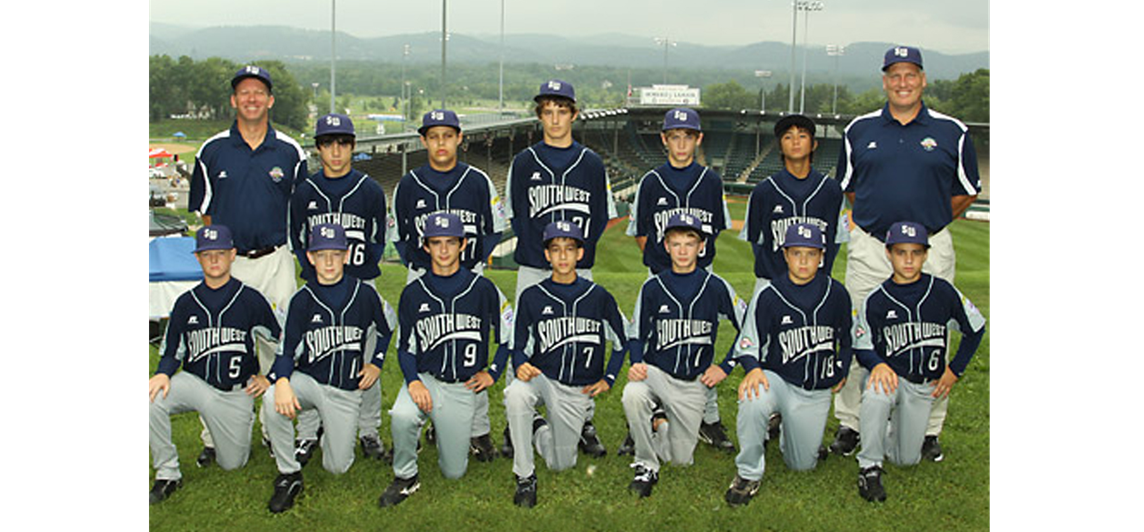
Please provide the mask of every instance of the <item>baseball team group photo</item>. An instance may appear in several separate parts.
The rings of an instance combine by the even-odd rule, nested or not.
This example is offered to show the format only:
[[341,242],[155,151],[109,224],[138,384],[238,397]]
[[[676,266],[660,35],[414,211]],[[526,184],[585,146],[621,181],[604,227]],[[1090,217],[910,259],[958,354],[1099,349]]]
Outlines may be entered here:
[[[954,57],[915,41],[854,44],[829,56],[807,43],[788,43],[784,79],[756,69],[753,94],[736,81],[706,83],[704,71],[667,68],[676,43],[662,42],[663,71],[656,65],[601,84],[591,65],[523,66],[491,62],[482,67],[446,64],[446,52],[464,57],[467,40],[447,34],[442,19],[439,66],[345,60],[336,53],[318,61],[252,57],[197,59],[151,55],[150,339],[148,373],[150,529],[424,529],[433,528],[615,530],[658,528],[708,530],[981,530],[990,524],[989,229],[988,54],[983,67],[950,74]],[[806,32],[822,2],[796,2],[787,8],[786,31]],[[373,68],[397,69],[388,97],[361,93]],[[835,60],[864,53],[852,82],[865,92],[838,86]],[[807,88],[805,49],[831,59]],[[418,92],[417,75],[453,90]],[[332,36],[352,48],[355,38],[326,30]]]

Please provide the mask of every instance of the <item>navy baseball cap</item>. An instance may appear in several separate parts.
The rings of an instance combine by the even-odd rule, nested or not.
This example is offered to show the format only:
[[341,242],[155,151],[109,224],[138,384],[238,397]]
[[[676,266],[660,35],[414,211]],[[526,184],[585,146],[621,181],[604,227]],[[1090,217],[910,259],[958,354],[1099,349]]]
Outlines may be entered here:
[[801,223],[787,227],[785,235],[785,239],[782,248],[798,247],[810,247],[825,250],[825,238],[821,231],[816,225],[805,223]]
[[919,69],[924,69],[920,50],[918,48],[906,46],[895,46],[886,51],[883,62],[882,71],[884,71],[892,65],[901,62],[908,62],[917,65]]
[[671,229],[680,228],[691,229],[698,232],[702,238],[703,234],[701,221],[695,216],[681,211],[671,215],[668,220],[664,229],[665,233]]
[[815,137],[816,131],[816,125],[809,117],[799,114],[786,115],[778,121],[774,128],[775,137],[780,138],[792,127],[797,127],[808,131],[811,137]]
[[343,114],[333,113],[325,115],[318,119],[316,126],[314,137],[319,137],[329,135],[347,135],[356,137],[353,123],[349,116]]
[[252,65],[247,65],[237,71],[231,81],[232,89],[236,87],[243,79],[251,77],[260,79],[267,87],[268,91],[272,91],[272,83],[270,75],[266,69]]
[[217,224],[203,227],[196,234],[196,247],[193,251],[196,253],[209,250],[228,250],[234,248],[234,246],[231,232],[227,226]]
[[344,228],[340,225],[336,224],[319,224],[312,227],[309,237],[309,243],[307,251],[334,250],[348,250],[348,244]]
[[534,101],[539,101],[540,97],[550,96],[566,98],[575,103],[576,101],[574,88],[572,84],[562,80],[555,79],[544,82],[540,85],[539,94],[534,97]]
[[422,235],[423,240],[433,237],[453,237],[464,238],[464,228],[460,219],[456,214],[445,212],[438,212],[428,216]]
[[437,126],[448,126],[457,130],[457,132],[461,132],[461,127],[458,116],[452,110],[436,109],[428,112],[423,116],[422,125],[417,131],[422,137],[429,128]]
[[890,247],[895,244],[912,243],[920,244],[927,248],[931,247],[928,241],[928,232],[925,227],[915,222],[902,221],[892,224],[887,232],[885,239],[885,246]]
[[663,123],[662,131],[667,131],[673,129],[689,129],[702,132],[698,113],[692,109],[688,108],[676,108],[666,112]]
[[543,229],[542,240],[545,248],[551,240],[557,238],[570,238],[577,241],[582,244],[584,243],[583,233],[579,226],[569,221],[552,221]]

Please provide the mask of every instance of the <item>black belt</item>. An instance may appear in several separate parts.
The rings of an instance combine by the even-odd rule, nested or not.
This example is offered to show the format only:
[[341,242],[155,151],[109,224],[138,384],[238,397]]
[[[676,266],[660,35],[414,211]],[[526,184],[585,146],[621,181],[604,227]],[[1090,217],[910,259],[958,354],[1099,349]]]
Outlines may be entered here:
[[239,252],[238,255],[251,259],[255,259],[274,253],[279,246],[272,246],[269,247],[258,249],[243,251]]

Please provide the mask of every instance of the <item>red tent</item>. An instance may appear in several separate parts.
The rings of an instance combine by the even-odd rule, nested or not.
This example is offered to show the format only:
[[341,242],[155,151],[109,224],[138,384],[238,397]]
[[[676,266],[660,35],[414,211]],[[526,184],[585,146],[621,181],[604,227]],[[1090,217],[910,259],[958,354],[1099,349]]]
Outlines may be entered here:
[[169,158],[174,156],[169,152],[162,148],[150,148],[149,154],[149,158],[165,157]]

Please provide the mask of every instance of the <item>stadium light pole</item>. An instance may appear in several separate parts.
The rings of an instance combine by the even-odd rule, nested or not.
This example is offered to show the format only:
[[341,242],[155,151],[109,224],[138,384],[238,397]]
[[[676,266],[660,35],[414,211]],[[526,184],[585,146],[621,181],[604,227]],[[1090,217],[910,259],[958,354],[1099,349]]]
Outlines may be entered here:
[[403,131],[407,130],[406,126],[409,119],[408,114],[408,99],[406,93],[407,88],[406,75],[406,67],[407,59],[410,53],[410,44],[404,44],[403,48],[401,94],[401,99],[403,122]]
[[330,104],[330,113],[336,112],[335,98],[336,98],[335,82],[336,76],[335,72],[336,54],[336,0],[331,0],[331,60],[330,77],[331,75],[330,90],[331,97]]
[[845,54],[845,46],[831,44],[827,46],[827,52],[828,56],[833,56],[835,59],[834,86],[834,90],[832,106],[832,114],[836,114],[836,108],[838,89],[838,71],[839,57]]
[[441,109],[445,109],[446,74],[446,46],[448,38],[446,20],[447,0],[442,0],[442,25],[441,48],[441,80],[440,84],[441,98]]
[[504,110],[504,95],[503,91],[504,75],[504,31],[505,9],[505,0],[501,0],[500,35],[500,54],[499,77],[499,89],[498,112],[499,116],[503,116]]
[[807,12],[804,16],[804,43],[803,66],[800,93],[800,106],[799,110],[800,114],[805,112],[805,92],[807,61],[807,52],[809,47],[808,38],[809,13],[813,11],[820,11],[824,9],[824,4],[820,1],[814,1],[812,2],[803,2],[802,9]]
[[671,40],[667,37],[655,37],[655,42],[664,46],[664,56],[663,79],[663,83],[667,85],[667,75],[668,53],[668,48],[677,46],[677,42]]
[[800,4],[805,2],[801,1],[792,0],[792,32],[791,51],[790,82],[788,88],[789,98],[788,113],[793,113],[794,107],[794,99],[793,86],[795,82],[796,54],[797,17]]

